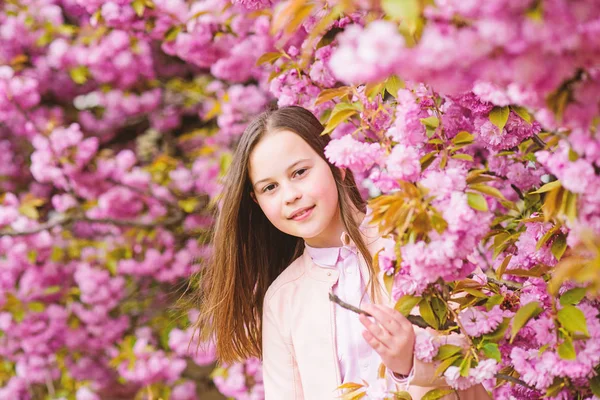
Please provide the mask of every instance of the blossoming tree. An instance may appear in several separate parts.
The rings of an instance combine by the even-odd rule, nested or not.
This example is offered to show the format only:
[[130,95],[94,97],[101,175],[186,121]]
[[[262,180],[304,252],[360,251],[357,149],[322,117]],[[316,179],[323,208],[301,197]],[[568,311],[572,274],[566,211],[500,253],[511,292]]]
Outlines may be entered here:
[[[416,339],[416,356],[435,363],[452,389],[431,391],[427,398],[436,399],[451,391],[482,382],[498,399],[525,398],[600,399],[600,145],[600,5],[594,0],[471,1],[445,0],[318,1],[194,0],[21,0],[0,5],[0,250],[0,398],[147,398],[196,399],[208,384],[202,367],[215,361],[210,346],[197,353],[191,324],[197,311],[177,312],[172,308],[188,283],[201,278],[201,261],[210,254],[208,235],[220,187],[233,148],[247,121],[270,103],[305,106],[320,118],[333,139],[325,152],[331,163],[354,170],[373,211],[373,220],[391,240],[375,258],[400,311],[428,329]],[[211,379],[224,395],[240,399],[262,399],[260,362],[252,360],[215,369]],[[347,398],[393,398],[374,382],[346,384]]]

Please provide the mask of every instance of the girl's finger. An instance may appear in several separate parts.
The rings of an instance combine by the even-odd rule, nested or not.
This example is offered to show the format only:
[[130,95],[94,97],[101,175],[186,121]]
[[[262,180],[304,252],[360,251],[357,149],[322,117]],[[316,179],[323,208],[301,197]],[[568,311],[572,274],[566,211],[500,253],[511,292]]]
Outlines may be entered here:
[[412,324],[406,317],[396,310],[392,308],[382,305],[377,304],[376,307],[384,314],[389,318],[393,319],[399,326],[405,330],[413,330]]
[[360,315],[359,318],[360,322],[365,326],[370,334],[378,341],[381,342],[382,346],[387,348],[386,341],[389,341],[392,337],[389,332],[381,327],[375,323],[369,320],[369,318],[364,315]]
[[365,307],[365,311],[369,312],[377,321],[377,322],[391,334],[393,332],[399,332],[402,328],[393,315],[391,316],[378,306],[372,304]]
[[375,337],[368,331],[363,331],[363,334],[362,332],[363,337],[367,342],[375,351],[381,355],[387,348],[384,344]]

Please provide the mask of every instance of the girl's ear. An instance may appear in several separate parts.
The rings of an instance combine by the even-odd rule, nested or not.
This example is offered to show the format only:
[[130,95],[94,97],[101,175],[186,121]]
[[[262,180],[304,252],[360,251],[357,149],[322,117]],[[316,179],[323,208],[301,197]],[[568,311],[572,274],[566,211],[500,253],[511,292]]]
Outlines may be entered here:
[[250,194],[251,197],[254,202],[258,204],[258,202],[255,195],[254,191],[251,191]]
[[340,168],[340,172],[342,179],[342,181],[344,181],[346,176],[346,168]]

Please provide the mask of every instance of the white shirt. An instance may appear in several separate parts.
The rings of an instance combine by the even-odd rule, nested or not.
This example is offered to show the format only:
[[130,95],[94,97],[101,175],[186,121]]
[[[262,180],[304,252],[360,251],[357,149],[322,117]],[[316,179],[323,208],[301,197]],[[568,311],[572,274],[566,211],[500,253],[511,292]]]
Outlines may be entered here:
[[[351,382],[362,384],[364,380],[370,384],[377,381],[379,367],[382,361],[380,355],[363,339],[362,332],[366,329],[361,323],[356,313],[336,305],[335,309],[335,318],[336,346],[342,383]],[[339,278],[333,289],[334,294],[344,301],[352,305],[360,307],[371,302],[369,297],[365,290],[366,285],[359,271],[358,251],[345,231],[340,239],[343,247],[323,248],[315,248],[305,244],[308,254],[317,265],[327,268],[337,269],[339,273]],[[392,377],[390,372],[386,375],[388,383],[388,390],[397,391],[396,384],[406,384],[408,379],[402,380]]]

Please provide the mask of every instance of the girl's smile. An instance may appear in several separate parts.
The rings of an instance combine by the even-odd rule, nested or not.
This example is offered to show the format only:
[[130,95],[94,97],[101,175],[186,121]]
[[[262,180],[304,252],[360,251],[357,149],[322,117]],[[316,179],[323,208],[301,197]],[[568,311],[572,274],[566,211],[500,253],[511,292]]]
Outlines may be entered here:
[[292,213],[292,216],[289,218],[297,221],[302,221],[310,217],[315,206],[310,206],[312,207],[304,207]]

